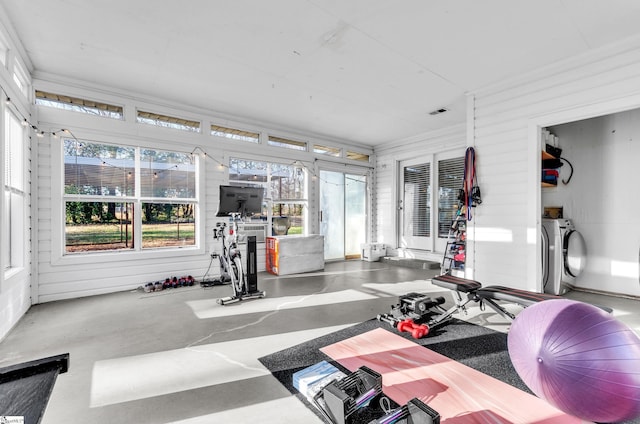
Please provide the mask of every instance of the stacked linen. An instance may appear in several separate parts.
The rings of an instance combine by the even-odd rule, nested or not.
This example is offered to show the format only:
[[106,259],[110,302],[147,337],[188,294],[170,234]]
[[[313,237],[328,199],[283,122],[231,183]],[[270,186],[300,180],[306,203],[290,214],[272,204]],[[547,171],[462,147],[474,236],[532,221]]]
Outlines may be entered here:
[[548,183],[553,185],[557,185],[557,181],[559,176],[559,171],[556,169],[543,169],[542,172],[542,177],[541,181],[545,183]]

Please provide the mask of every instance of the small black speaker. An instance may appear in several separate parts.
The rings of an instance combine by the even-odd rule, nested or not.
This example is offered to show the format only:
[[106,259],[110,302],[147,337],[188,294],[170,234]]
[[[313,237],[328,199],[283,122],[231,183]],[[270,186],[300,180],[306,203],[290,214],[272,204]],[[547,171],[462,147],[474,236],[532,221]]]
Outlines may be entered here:
[[247,268],[246,273],[247,289],[250,294],[258,290],[257,273],[257,245],[256,236],[248,236],[247,239],[247,265],[246,263]]

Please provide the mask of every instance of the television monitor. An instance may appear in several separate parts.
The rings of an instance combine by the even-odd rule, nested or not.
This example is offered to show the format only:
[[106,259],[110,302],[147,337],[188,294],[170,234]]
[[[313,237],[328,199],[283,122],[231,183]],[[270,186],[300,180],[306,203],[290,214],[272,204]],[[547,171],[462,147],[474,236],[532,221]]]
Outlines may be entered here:
[[244,218],[247,214],[262,213],[263,190],[262,187],[220,185],[220,198],[217,216],[227,216],[233,212],[239,212]]

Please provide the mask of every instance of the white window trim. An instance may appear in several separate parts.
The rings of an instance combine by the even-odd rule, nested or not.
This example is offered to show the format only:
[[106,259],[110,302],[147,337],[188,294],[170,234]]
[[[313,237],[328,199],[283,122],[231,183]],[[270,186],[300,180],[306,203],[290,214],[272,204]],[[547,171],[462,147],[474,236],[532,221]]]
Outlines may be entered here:
[[[431,253],[435,252],[437,255],[441,255],[446,245],[446,239],[440,239],[437,235],[438,231],[437,220],[438,199],[437,198],[437,180],[438,176],[437,169],[437,162],[440,160],[464,156],[465,148],[458,148],[449,150],[422,154],[416,158],[416,162],[429,162],[432,164],[431,169],[431,182],[432,191],[431,202],[432,218],[431,216],[432,241],[429,246],[430,250],[425,251]],[[401,163],[412,159],[412,157],[405,155],[395,160],[393,187],[400,187],[400,176],[402,172]],[[394,230],[396,243],[398,249],[405,249],[409,251],[413,250],[409,248],[402,248],[398,242],[401,234],[401,229],[396,225]],[[399,188],[394,191],[392,204],[396,206],[401,198],[401,191]],[[400,211],[395,208],[394,215],[396,222],[400,222]]]
[[460,150],[437,153],[434,155],[433,170],[433,175],[434,181],[433,190],[434,196],[432,196],[432,208],[435,208],[435,213],[433,226],[434,236],[434,252],[445,252],[448,237],[440,237],[439,230],[439,196],[438,194],[440,190],[439,181],[440,170],[439,165],[439,161],[448,160],[456,158],[464,158],[465,153],[462,149]]
[[[8,245],[12,245],[14,242],[13,237],[17,238],[17,245],[22,247],[21,251],[16,252],[11,249],[11,255],[14,257],[21,254],[21,266],[14,266],[4,269],[7,264],[0,258],[1,263],[0,266],[4,273],[2,278],[6,282],[12,278],[22,274],[28,270],[29,264],[28,252],[30,251],[29,243],[29,230],[31,226],[29,219],[29,191],[28,182],[26,178],[28,159],[28,131],[24,130],[21,143],[23,147],[21,156],[22,160],[22,187],[19,191],[22,195],[23,202],[22,209],[21,224],[22,231],[16,234],[12,232],[10,237],[3,233],[0,242],[3,249]],[[0,161],[4,164],[5,156],[5,144],[12,142],[6,138],[6,130],[8,123],[5,118],[7,113],[12,114],[17,121],[20,122],[19,115],[5,105],[0,110],[2,117],[0,121],[1,141]],[[5,204],[4,195],[5,188],[4,171],[0,179],[2,183],[2,198],[0,201],[1,210],[4,211]],[[11,212],[7,217],[3,212],[1,219],[5,220],[14,214]],[[17,224],[14,221],[10,224]],[[14,263],[12,258],[10,263]]]
[[[107,251],[84,253],[65,254],[65,225],[64,172],[63,137],[51,139],[51,150],[52,176],[51,197],[52,205],[51,218],[52,222],[51,253],[51,261],[53,265],[68,265],[102,263],[107,263],[117,261],[138,261],[142,260],[196,256],[206,253],[205,246],[205,232],[206,218],[204,214],[205,172],[206,161],[199,157],[198,173],[196,177],[196,203],[195,207],[196,223],[195,246],[175,247],[170,247],[158,249],[143,249],[135,251]],[[122,145],[151,149],[157,149],[129,140],[120,140]],[[141,225],[137,219],[134,223],[136,232],[140,235]],[[92,142],[110,144],[115,143],[105,140],[92,140]],[[136,215],[140,216],[140,203],[136,202]],[[163,151],[172,149],[163,147]]]
[[25,68],[18,60],[14,60],[13,64],[12,77],[14,83],[20,92],[25,98],[29,99],[29,93],[31,82],[29,75]]
[[0,66],[6,69],[9,61],[9,52],[11,49],[9,43],[8,43],[6,38],[2,32],[1,30],[0,33]]

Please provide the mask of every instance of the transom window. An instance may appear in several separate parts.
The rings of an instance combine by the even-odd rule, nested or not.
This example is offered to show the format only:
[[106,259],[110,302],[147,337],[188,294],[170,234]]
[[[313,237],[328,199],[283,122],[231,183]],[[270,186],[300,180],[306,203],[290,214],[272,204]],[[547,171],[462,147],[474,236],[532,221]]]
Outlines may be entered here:
[[371,157],[367,154],[358,152],[351,151],[347,151],[346,154],[346,158],[352,160],[365,162],[369,162]]
[[65,252],[70,253],[112,250],[134,250],[158,248],[195,246],[197,197],[196,190],[196,178],[198,166],[198,158],[185,153],[88,142],[65,138],[63,145],[65,183],[64,190],[65,212]]
[[152,125],[175,129],[192,132],[200,132],[200,122],[192,120],[176,117],[139,110],[137,112],[137,122]]
[[211,125],[211,135],[222,137],[234,140],[251,142],[254,143],[259,143],[259,133],[227,127],[216,125]]
[[38,105],[88,114],[103,117],[122,120],[124,118],[123,107],[102,102],[95,101],[69,96],[36,90],[36,104]]
[[306,142],[287,139],[270,135],[268,138],[268,144],[272,146],[286,148],[296,150],[307,151],[307,144]]
[[316,144],[314,144],[313,148],[313,152],[319,154],[336,157],[340,157],[342,153],[342,149],[335,147],[328,146]]

